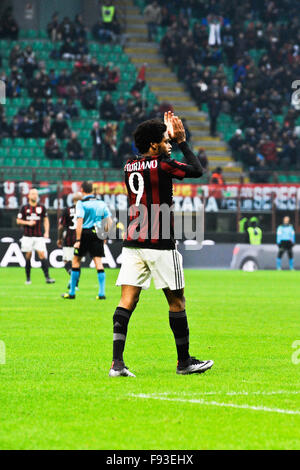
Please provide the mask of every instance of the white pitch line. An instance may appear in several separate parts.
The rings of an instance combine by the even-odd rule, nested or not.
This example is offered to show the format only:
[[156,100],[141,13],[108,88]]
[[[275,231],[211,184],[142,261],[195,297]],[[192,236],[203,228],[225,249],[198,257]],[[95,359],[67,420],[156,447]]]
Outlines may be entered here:
[[[194,392],[196,393],[190,392],[188,394],[189,396],[193,395],[198,396],[210,396],[214,395],[237,396],[241,396],[260,395],[264,396],[281,395],[296,395],[300,394],[300,390],[279,390],[277,391],[230,391],[226,392],[220,391]],[[163,392],[159,393],[152,394],[155,396],[159,396],[170,395],[170,392]],[[180,395],[185,395],[185,392],[180,392]],[[175,395],[179,393],[171,392]],[[150,396],[151,394],[147,394]]]
[[181,402],[186,403],[198,404],[206,406],[228,407],[233,408],[244,409],[256,411],[270,412],[277,413],[295,415],[300,415],[300,410],[291,410],[275,408],[270,408],[262,406],[253,406],[245,404],[239,404],[227,403],[212,401],[208,401],[201,399],[192,399],[174,398],[158,396],[143,394],[130,394],[129,396],[136,398],[151,399],[165,401]]

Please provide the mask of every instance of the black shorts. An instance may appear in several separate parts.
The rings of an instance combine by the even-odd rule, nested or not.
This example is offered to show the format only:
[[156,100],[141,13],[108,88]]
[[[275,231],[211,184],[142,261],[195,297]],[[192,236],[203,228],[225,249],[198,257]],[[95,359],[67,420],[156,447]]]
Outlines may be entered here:
[[83,229],[81,237],[80,246],[78,250],[75,249],[74,254],[78,256],[82,257],[89,253],[92,258],[97,257],[104,257],[104,245],[103,240],[99,239],[94,228],[89,229]]
[[287,241],[281,241],[279,245],[277,246],[279,247],[278,256],[280,258],[282,257],[285,251],[287,251],[288,255],[288,256],[291,260],[293,257],[293,244],[291,241],[285,240]]

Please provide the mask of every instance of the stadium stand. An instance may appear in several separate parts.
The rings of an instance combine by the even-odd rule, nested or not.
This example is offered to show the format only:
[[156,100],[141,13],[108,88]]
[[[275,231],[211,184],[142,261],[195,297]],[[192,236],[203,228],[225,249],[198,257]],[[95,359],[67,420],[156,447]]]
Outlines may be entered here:
[[[300,75],[299,35],[299,19],[295,2],[288,0],[257,2],[196,1],[190,0],[180,2],[174,1],[160,1],[161,13],[156,29],[156,39],[165,62],[173,70],[201,111],[206,112],[210,115],[210,131],[212,136],[217,132],[230,145],[234,158],[241,163],[245,169],[249,170],[252,180],[257,182],[300,181],[300,144],[299,133],[300,119],[299,104],[292,103],[293,83]],[[136,0],[135,4],[143,11],[152,1]]]
[[[0,79],[6,83],[6,104],[0,106],[0,133],[1,141],[0,170],[2,179],[17,179],[32,178],[32,171],[36,180],[49,179],[97,177],[103,180],[119,180],[124,157],[120,162],[119,148],[127,143],[127,151],[131,144],[127,140],[136,124],[149,116],[156,102],[156,98],[145,81],[141,81],[139,72],[124,51],[116,33],[112,39],[106,35],[99,37],[97,27],[88,32],[78,14],[73,21],[65,18],[60,22],[55,14],[46,31],[22,30],[12,34],[2,29],[0,42],[1,54],[1,72]],[[78,155],[70,150],[76,138],[81,150]],[[8,21],[5,12],[1,20],[1,25]],[[115,111],[113,115],[108,113],[110,105]],[[96,122],[99,128],[95,135]]]

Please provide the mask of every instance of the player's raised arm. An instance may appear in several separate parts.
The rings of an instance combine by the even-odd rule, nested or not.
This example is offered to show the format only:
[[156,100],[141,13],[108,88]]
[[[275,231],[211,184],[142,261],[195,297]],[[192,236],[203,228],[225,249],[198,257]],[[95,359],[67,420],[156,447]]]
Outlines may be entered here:
[[186,141],[186,136],[184,127],[182,121],[176,116],[172,116],[172,124],[173,128],[174,138],[177,142],[179,147],[183,154],[187,163],[190,168],[188,169],[189,175],[185,176],[195,177],[199,177],[203,175],[204,171],[197,156],[193,153]]
[[184,127],[182,121],[172,113],[169,112],[164,114],[164,122],[167,127],[169,138],[176,141],[185,158],[186,163],[179,162],[171,158],[163,160],[161,167],[164,171],[170,174],[175,178],[182,179],[186,177],[193,178],[198,178],[203,175],[204,171],[197,156],[192,151],[186,141],[186,136]]

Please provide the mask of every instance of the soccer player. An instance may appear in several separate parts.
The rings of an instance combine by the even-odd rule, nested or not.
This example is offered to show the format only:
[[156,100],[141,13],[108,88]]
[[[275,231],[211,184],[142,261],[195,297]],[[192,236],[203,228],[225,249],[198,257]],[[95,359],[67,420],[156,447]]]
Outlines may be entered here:
[[[74,254],[74,244],[76,240],[76,202],[82,198],[82,194],[78,192],[73,195],[73,203],[71,207],[67,207],[64,211],[62,215],[59,220],[58,229],[58,235],[57,246],[63,249],[63,255],[64,265],[65,269],[70,276],[71,274],[72,262]],[[78,287],[79,278],[76,286]]]
[[[113,317],[113,361],[109,373],[109,377],[125,376],[136,377],[124,364],[123,356],[129,320],[139,300],[141,289],[148,289],[152,276],[156,289],[162,289],[169,305],[169,323],[175,339],[178,360],[176,373],[181,374],[202,373],[213,366],[213,360],[201,361],[189,355],[189,328],[185,309],[184,286],[184,278],[181,254],[176,249],[174,237],[173,216],[171,209],[168,222],[170,234],[164,235],[163,224],[165,217],[161,216],[159,207],[166,204],[170,210],[173,204],[172,195],[172,178],[183,179],[184,177],[199,178],[203,173],[201,164],[186,142],[185,130],[180,119],[170,112],[165,115],[165,123],[158,120],[148,120],[139,125],[134,133],[135,145],[142,157],[128,161],[124,168],[130,208],[129,212],[130,220],[122,252],[122,264],[116,284],[121,286],[121,299]],[[171,159],[171,139],[176,141],[185,158],[186,163],[181,163]]]
[[77,202],[76,207],[76,240],[74,244],[74,254],[72,262],[72,268],[69,292],[61,295],[65,299],[75,299],[75,293],[76,285],[78,281],[80,273],[81,258],[89,253],[94,261],[98,274],[99,290],[97,300],[105,300],[105,274],[102,262],[102,258],[104,255],[104,241],[98,237],[97,230],[101,224],[104,231],[108,232],[112,224],[111,214],[106,204],[102,201],[97,199],[93,194],[93,190],[92,183],[88,182],[83,182],[81,186],[82,199]]
[[48,261],[46,257],[46,250],[45,239],[49,238],[50,223],[45,206],[38,203],[39,198],[37,189],[33,188],[28,192],[28,204],[22,207],[17,217],[16,224],[24,227],[24,234],[21,240],[21,251],[25,253],[26,265],[25,263],[26,280],[25,284],[31,284],[31,261],[32,251],[35,250],[41,262],[41,266],[47,283],[52,284],[56,281],[50,277],[49,272]]
[[277,270],[281,270],[281,260],[284,253],[286,250],[289,258],[289,266],[290,270],[294,270],[293,250],[293,246],[295,243],[295,231],[293,227],[290,223],[290,219],[287,215],[283,219],[283,224],[277,228],[277,233],[276,242],[279,248],[276,263]]

